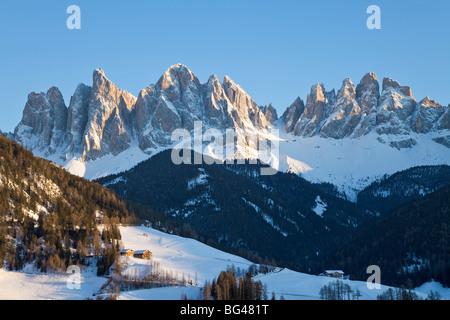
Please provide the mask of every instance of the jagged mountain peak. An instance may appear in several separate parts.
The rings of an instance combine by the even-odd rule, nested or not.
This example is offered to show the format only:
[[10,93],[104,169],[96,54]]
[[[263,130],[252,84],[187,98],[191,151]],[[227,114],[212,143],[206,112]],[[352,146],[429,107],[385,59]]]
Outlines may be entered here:
[[380,94],[380,91],[378,78],[376,74],[372,72],[367,72],[363,77],[358,84],[356,88],[357,97],[361,97],[365,94],[370,93],[370,94],[375,96],[378,98]]
[[120,89],[108,78],[106,76],[105,72],[100,68],[96,68],[93,73],[93,84],[92,88],[94,92],[102,91],[105,93],[112,93],[115,99],[119,99],[119,96],[123,94],[125,95],[127,100],[132,99],[137,99],[132,94],[125,90]]
[[377,106],[380,93],[379,83],[376,74],[372,72],[367,72],[363,77],[359,83],[356,87],[356,96],[361,109],[363,113],[368,114],[374,111],[376,106]]
[[418,102],[418,104],[426,107],[437,108],[443,107],[442,106],[442,105],[438,103],[434,100],[430,99],[429,95],[428,97],[427,95],[425,98]]
[[100,76],[104,76],[105,78],[105,73],[103,69],[101,68],[96,68],[93,73],[94,77]]
[[371,72],[367,72],[362,78],[360,82],[361,84],[365,84],[368,85],[375,82],[378,83],[378,78],[376,74],[377,73]]
[[269,103],[269,105],[260,107],[260,108],[262,112],[265,116],[268,122],[273,123],[278,120],[278,115],[276,110],[273,106],[272,103]]
[[313,84],[305,102],[298,96],[275,124],[278,115],[272,105],[260,106],[237,84],[227,74],[221,83],[214,73],[202,84],[195,74],[184,64],[179,63],[169,67],[155,84],[150,84],[135,97],[130,93],[117,87],[106,75],[103,69],[98,68],[93,71],[92,86],[79,83],[66,108],[61,92],[54,86],[45,93],[29,93],[22,120],[16,128],[14,138],[25,146],[45,157],[77,157],[87,160],[94,160],[109,154],[116,155],[128,149],[133,145],[144,151],[172,145],[171,134],[175,129],[193,130],[195,121],[202,121],[204,128],[266,130],[272,125],[283,124],[285,132],[304,137],[317,136],[338,139],[346,137],[356,138],[374,131],[380,134],[407,134],[412,131],[422,133],[449,129],[449,107],[442,106],[428,97],[416,104],[410,88],[390,78],[383,78],[381,93],[377,75],[372,72],[366,73],[356,86],[350,78],[344,79],[339,90],[332,89],[327,91],[323,83]]
[[313,102],[324,101],[326,100],[325,93],[325,88],[323,84],[324,83],[317,83],[313,85],[312,85],[309,96],[310,98]]
[[[51,87],[46,93],[42,92],[38,93],[32,91],[28,96],[23,113],[22,119],[15,129],[14,134],[16,140],[27,148],[42,151],[53,152],[58,148],[62,141],[66,127],[67,112],[67,108],[61,93],[57,87]],[[39,135],[40,139],[34,139],[34,137]]]
[[382,90],[383,92],[387,91],[391,88],[393,90],[399,91],[405,95],[410,97],[414,99],[411,89],[409,86],[402,86],[398,81],[394,80],[391,78],[385,77],[384,79],[383,77]]
[[173,85],[178,84],[182,87],[188,86],[190,82],[194,82],[195,84],[199,86],[200,82],[194,73],[186,66],[180,63],[170,66],[161,77],[157,83],[157,85],[161,90],[165,90],[169,88],[169,87]]
[[54,98],[58,99],[58,98],[62,97],[62,95],[60,91],[57,87],[53,86],[49,88],[47,92],[47,96],[51,99]]
[[235,85],[235,82],[227,75],[225,75],[222,82],[225,85],[223,86],[228,85]]
[[[357,138],[374,130],[379,134],[392,134],[396,135],[405,134],[412,131],[426,133],[432,130],[442,130],[448,129],[448,110],[427,97],[417,104],[409,86],[402,85],[397,81],[388,77],[383,78],[381,93],[377,75],[373,72],[367,72],[355,88],[350,78],[344,79],[341,87],[335,95],[333,90],[327,92],[322,83],[317,83],[312,86],[304,108],[300,113],[292,105],[287,109],[290,113],[288,118],[286,111],[283,117],[286,132],[299,136],[304,136],[308,137],[316,135],[338,139],[346,137]],[[300,101],[296,100],[293,105],[298,105]]]
[[298,120],[303,113],[305,106],[303,100],[299,97],[297,97],[295,101],[286,109],[281,118],[283,120],[284,124],[285,131],[289,133],[293,131]]
[[347,78],[345,79],[344,79],[341,87],[338,91],[336,99],[338,100],[343,98],[347,96],[351,96],[352,98],[356,98],[356,91],[352,81],[351,82],[351,78]]
[[219,79],[218,79],[217,75],[213,74],[212,73],[208,79],[207,84],[208,85],[212,84],[214,83],[218,83],[216,82],[220,83]]

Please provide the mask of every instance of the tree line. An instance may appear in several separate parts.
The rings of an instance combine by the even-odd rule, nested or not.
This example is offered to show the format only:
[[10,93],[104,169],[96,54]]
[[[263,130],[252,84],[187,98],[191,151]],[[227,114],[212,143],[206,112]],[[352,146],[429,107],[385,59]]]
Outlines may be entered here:
[[[381,294],[377,295],[377,300],[422,300],[417,294],[414,290],[410,289],[402,288],[390,288],[381,293]],[[441,300],[442,296],[436,291],[431,290],[425,300]]]
[[321,288],[319,292],[319,296],[321,300],[359,300],[362,296],[361,292],[357,289],[356,291],[352,289],[349,285],[340,280],[336,280],[335,282],[331,282],[325,285]]
[[217,279],[213,279],[211,282],[207,281],[203,289],[205,300],[266,300],[268,299],[267,286],[259,280],[254,280],[249,272],[242,276],[237,276],[231,269],[220,273]]

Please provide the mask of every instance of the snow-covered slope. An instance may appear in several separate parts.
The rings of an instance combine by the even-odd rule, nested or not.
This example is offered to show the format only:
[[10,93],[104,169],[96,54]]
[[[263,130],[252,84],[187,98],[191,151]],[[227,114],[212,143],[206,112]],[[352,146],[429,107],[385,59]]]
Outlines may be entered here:
[[[152,258],[159,262],[162,269],[170,269],[178,273],[180,277],[184,274],[192,279],[197,278],[199,287],[158,288],[120,293],[119,299],[180,299],[182,292],[195,300],[199,295],[200,287],[207,281],[217,277],[220,272],[234,265],[237,268],[246,269],[253,263],[240,257],[217,250],[195,240],[167,234],[148,227],[140,226],[136,227],[121,227],[122,240],[125,247],[137,250],[142,249],[149,249],[152,253]],[[278,300],[281,296],[288,300],[320,300],[319,291],[324,285],[337,280],[332,278],[302,273],[287,269],[276,268],[274,272],[255,276],[255,280],[261,280],[263,284],[266,284],[269,295],[273,292]],[[362,295],[361,299],[372,300],[383,291],[390,287],[382,285],[380,289],[368,289],[366,282],[360,281],[344,280],[354,291],[359,290]],[[429,283],[422,286],[426,291],[416,291],[420,297],[425,298],[430,290],[437,291],[441,293],[443,299],[450,299],[450,289],[445,289],[438,283]],[[128,265],[123,272],[133,273],[133,269],[144,270],[147,262],[141,259],[128,258]]]
[[[148,249],[152,251],[152,258],[159,263],[162,269],[171,270],[181,278],[183,274],[192,279],[197,279],[197,285],[187,286],[155,288],[120,292],[118,299],[176,300],[181,299],[183,293],[189,298],[197,299],[204,282],[217,277],[220,272],[233,265],[242,269],[247,269],[252,263],[245,259],[213,248],[194,240],[168,234],[143,226],[120,227],[124,247],[137,249]],[[106,280],[104,277],[97,277],[93,269],[82,270],[80,285],[80,289],[71,289],[67,286],[68,274],[51,274],[35,273],[30,269],[26,269],[22,272],[10,272],[0,268],[0,299],[17,299],[21,300],[36,299],[77,299],[94,298]],[[261,280],[267,287],[269,295],[273,292],[278,300],[281,296],[288,300],[306,300],[319,299],[319,289],[335,279],[327,277],[301,273],[286,269],[277,268],[274,272],[255,276],[255,280]],[[362,295],[361,299],[371,300],[389,287],[381,285],[381,289],[368,289],[366,283],[361,281],[343,280],[354,290],[359,290]],[[441,294],[442,299],[450,299],[450,289],[443,288],[439,283],[431,282],[423,285],[415,290],[421,298],[425,298],[430,290],[437,291]],[[146,270],[147,260],[128,257],[124,261],[125,265],[123,272],[132,274],[137,270]]]
[[67,169],[71,173],[85,178],[91,180],[110,175],[115,174],[129,170],[137,164],[147,159],[160,151],[158,149],[154,149],[151,154],[145,153],[136,146],[135,146],[116,155],[109,154],[97,159],[88,161],[78,158],[74,158],[64,161],[59,160],[54,157],[49,159],[51,160]]
[[[280,131],[279,152],[277,169],[282,172],[291,172],[299,174],[308,181],[315,182],[328,182],[333,184],[352,201],[356,200],[356,194],[377,179],[390,174],[416,166],[450,164],[450,149],[443,145],[434,141],[436,135],[432,134],[425,135],[412,133],[406,136],[399,136],[379,135],[375,132],[362,136],[357,139],[347,138],[339,139],[325,138],[317,136],[305,138],[284,133]],[[115,156],[108,155],[92,161],[85,161],[78,159],[62,161],[57,158],[52,159],[72,173],[89,179],[93,179],[122,172],[130,169],[140,162],[145,160],[161,151],[171,147],[151,149],[151,154],[145,153],[136,146],[125,151]],[[418,143],[408,148],[400,148],[394,147],[401,141],[414,139]],[[205,147],[205,154],[211,155],[210,151]]]
[[[317,136],[306,138],[281,133],[278,171],[298,173],[309,182],[328,182],[333,184],[352,201],[356,199],[356,194],[374,181],[380,178],[386,174],[390,174],[416,166],[450,164],[450,149],[434,141],[435,136],[431,134],[426,135],[416,134],[400,137],[393,137],[371,133],[356,139],[347,138],[341,139],[324,138]],[[146,154],[136,146],[115,155],[109,155],[90,161],[75,158],[63,161],[57,157],[49,157],[49,159],[62,166],[72,173],[90,179],[94,179],[126,171],[138,164],[170,146],[148,150]],[[396,142],[411,138],[418,142],[413,147],[399,149],[393,146]],[[205,150],[204,154],[212,155],[209,151]]]
[[25,270],[20,272],[14,271],[7,271],[4,269],[0,269],[0,300],[82,300],[88,298],[92,298],[94,294],[98,292],[101,287],[105,282],[105,278],[96,276],[95,272],[89,271],[83,272],[80,279],[80,289],[71,289],[67,286],[68,274],[38,273],[32,270]]
[[[280,171],[289,171],[300,174],[304,178],[312,182],[328,182],[336,185],[341,192],[345,193],[350,200],[356,200],[356,194],[375,180],[386,174],[390,175],[396,172],[417,166],[430,165],[450,164],[450,149],[434,141],[434,135],[410,134],[406,136],[399,136],[379,135],[374,132],[355,139],[348,138],[340,139],[322,138],[318,136],[306,138],[283,135],[284,141],[280,141]],[[392,146],[396,143],[408,139],[414,139],[418,143],[408,148],[397,148]]]

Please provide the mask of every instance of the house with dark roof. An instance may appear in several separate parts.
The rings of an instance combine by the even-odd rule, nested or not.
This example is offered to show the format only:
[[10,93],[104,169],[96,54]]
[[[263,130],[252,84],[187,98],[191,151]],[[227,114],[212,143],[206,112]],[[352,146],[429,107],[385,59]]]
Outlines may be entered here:
[[148,250],[137,250],[133,252],[133,257],[138,258],[146,259],[150,259],[152,254],[153,253]]

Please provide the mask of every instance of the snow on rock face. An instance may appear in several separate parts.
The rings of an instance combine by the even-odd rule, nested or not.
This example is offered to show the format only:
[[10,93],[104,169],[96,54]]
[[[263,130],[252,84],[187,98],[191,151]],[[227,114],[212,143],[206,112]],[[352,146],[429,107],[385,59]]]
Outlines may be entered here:
[[378,104],[378,100],[380,95],[379,90],[379,86],[378,79],[375,73],[370,72],[365,74],[356,88],[356,97],[360,106],[362,111],[366,114],[370,114],[375,108]]
[[320,197],[321,196],[317,196],[315,200],[316,205],[311,209],[318,215],[318,216],[323,217],[323,213],[326,211],[327,205]]
[[408,124],[407,118],[411,116],[415,110],[416,106],[416,102],[409,87],[401,86],[398,82],[388,78],[383,78],[383,89],[380,97],[377,115],[376,118],[376,131],[380,134],[405,134],[411,131]]
[[361,117],[361,109],[356,100],[356,91],[350,78],[346,78],[343,82],[341,89],[338,92],[335,105],[333,106],[332,113],[326,121],[321,129],[320,135],[337,139],[349,136],[353,133],[354,129],[359,122]]
[[296,173],[306,180],[319,183],[326,182],[333,184],[352,201],[356,201],[356,194],[372,182],[386,174],[390,174],[416,166],[450,164],[450,148],[444,144],[450,145],[450,140],[438,133],[421,134],[415,133],[404,135],[380,136],[375,131],[357,138],[348,137],[341,139],[327,139],[317,136],[306,138],[299,138],[285,133],[281,134],[280,149],[280,171]]
[[277,119],[278,121],[278,117],[276,109],[272,106],[272,104],[267,105],[269,106],[264,106],[261,108],[260,108],[263,113],[265,116],[267,121],[273,124]]
[[320,133],[321,126],[323,125],[323,121],[327,119],[330,113],[331,108],[335,101],[335,95],[334,90],[327,92],[322,84],[316,84],[311,87],[311,91],[307,98],[304,110],[301,116],[297,121],[293,130],[294,134],[300,136],[314,136]]
[[85,160],[94,159],[110,153],[117,154],[129,148],[132,132],[130,115],[133,111],[133,107],[136,99],[130,93],[120,90],[107,78],[101,68],[94,71],[92,88],[80,83],[70,101],[69,109],[65,106],[63,98],[58,89],[54,87],[50,88],[47,93],[30,93],[25,107],[22,120],[15,129],[14,138],[29,149],[48,157],[60,151],[59,157],[64,158],[66,154],[77,154]]
[[28,95],[28,99],[23,112],[23,116],[21,121],[15,129],[14,136],[17,141],[26,147],[31,150],[35,149],[48,154],[55,152],[63,141],[67,122],[67,110],[61,93],[56,87],[52,87],[45,93],[37,93],[33,92]]
[[[418,103],[418,107],[414,116],[411,120],[411,127],[414,132],[423,133],[427,133],[439,126],[439,119],[447,112],[448,115],[448,109],[442,106],[427,96],[427,97]],[[441,128],[444,129],[448,129],[448,125],[447,128]]]
[[417,103],[410,87],[400,85],[400,83],[390,78],[383,78],[381,95],[377,75],[371,72],[365,74],[355,89],[350,78],[344,80],[342,85],[335,98],[334,90],[327,92],[322,84],[317,84],[312,87],[305,106],[302,108],[300,97],[287,109],[282,118],[287,133],[292,133],[297,136],[308,137],[318,135],[325,138],[341,139],[346,137],[357,138],[374,131],[381,135],[403,135],[411,132],[424,133],[449,129],[449,108],[441,105],[428,97]]
[[205,84],[201,84],[195,75],[185,66],[180,63],[169,68],[155,85],[150,85],[140,93],[136,103],[137,127],[139,134],[139,145],[144,150],[148,148],[170,144],[170,134],[176,129],[194,130],[194,121],[202,121],[203,127],[212,127],[220,130],[228,128],[262,129],[267,128],[267,121],[264,114],[242,88],[234,83],[229,77],[225,77],[223,83],[220,83],[216,76],[212,75]]
[[[192,130],[196,120],[202,121],[203,130],[214,128],[223,132],[227,129],[241,129],[264,135],[270,127],[279,128],[282,135],[287,135],[280,140],[279,170],[297,173],[312,181],[334,183],[352,193],[379,175],[396,172],[391,168],[402,170],[414,165],[435,164],[448,164],[450,144],[448,138],[450,106],[443,106],[428,97],[417,103],[410,89],[389,78],[383,79],[382,93],[376,74],[367,72],[355,88],[350,78],[345,79],[337,93],[333,90],[327,91],[322,83],[313,85],[305,103],[299,97],[288,107],[278,121],[272,106],[260,108],[244,90],[226,75],[221,83],[215,75],[211,75],[206,83],[201,83],[192,71],[182,64],[170,66],[156,84],[147,85],[136,98],[126,91],[118,89],[106,76],[102,69],[94,70],[92,86],[78,85],[67,109],[59,89],[52,87],[45,93],[31,93],[28,98],[21,121],[15,130],[13,138],[39,156],[46,158],[66,167],[70,171],[88,178],[99,177],[129,169],[158,151],[172,146],[171,133],[176,129]],[[254,141],[237,145],[241,155],[254,155],[255,148]],[[390,155],[392,161],[385,161]],[[242,133],[237,136],[242,140]]]
[[297,97],[297,98],[286,110],[283,114],[281,118],[282,119],[284,124],[284,128],[287,133],[291,133],[294,129],[296,124],[300,117],[303,113],[305,107],[303,101],[299,98],[301,97]]
[[203,101],[201,96],[202,90],[200,82],[197,78],[188,68],[181,64],[177,64],[169,68],[163,75],[155,85],[150,85],[141,91],[136,102],[136,118],[140,147],[144,150],[148,148],[170,143],[170,134],[176,129],[184,128],[191,131],[194,127],[194,121],[201,121],[202,117]]
[[73,153],[82,153],[82,145],[84,134],[88,119],[89,102],[91,93],[91,87],[80,83],[77,87],[74,94],[71,98],[68,110],[67,127],[67,136],[68,152]]
[[84,140],[83,157],[87,160],[94,159],[110,153],[117,154],[129,148],[131,140],[132,131],[129,123],[127,123],[128,114],[133,110],[136,98],[128,92],[118,89],[105,75],[102,69],[95,69],[93,76],[93,86],[91,92],[89,104],[87,125],[85,131]]
[[[94,160],[110,154],[115,155],[129,149],[136,140],[141,150],[169,146],[171,133],[178,128],[192,130],[195,121],[202,121],[205,129],[209,127],[220,129],[233,128],[249,130],[256,132],[263,131],[275,123],[277,117],[275,109],[270,105],[261,109],[241,87],[225,75],[222,84],[214,74],[202,85],[195,74],[182,64],[169,67],[156,84],[148,86],[142,90],[137,98],[126,91],[118,89],[105,75],[102,69],[94,70],[92,87],[82,84],[78,85],[67,109],[61,94],[54,86],[45,93],[31,93],[25,106],[22,120],[15,129],[14,138],[29,149],[47,157],[57,154],[60,158],[76,157],[86,161]],[[357,138],[374,131],[380,134],[394,135],[407,134],[411,132],[426,133],[449,129],[449,106],[443,106],[427,97],[417,104],[410,88],[390,78],[384,78],[381,95],[377,75],[367,72],[355,88],[350,78],[345,79],[336,96],[334,89],[328,92],[321,83],[312,86],[305,105],[299,96],[281,117],[285,132],[304,137],[320,136],[326,138],[342,139],[346,137]]]

